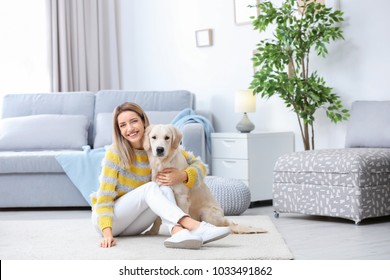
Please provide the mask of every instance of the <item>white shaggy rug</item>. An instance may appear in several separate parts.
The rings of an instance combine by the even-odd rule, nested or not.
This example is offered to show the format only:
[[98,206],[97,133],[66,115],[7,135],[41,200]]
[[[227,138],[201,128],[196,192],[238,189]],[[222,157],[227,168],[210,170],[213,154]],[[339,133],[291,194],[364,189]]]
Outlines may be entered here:
[[293,256],[282,237],[268,216],[234,216],[230,218],[237,223],[259,227],[268,230],[268,233],[248,235],[230,235],[225,238],[205,245],[198,250],[169,249],[164,247],[163,242],[168,236],[162,235],[152,237],[148,236],[123,237],[117,238],[117,245],[111,248],[105,249],[98,247],[100,237],[90,223],[90,211],[41,211],[19,212],[0,212],[0,259],[5,260],[100,260],[104,259],[121,260],[154,260],[228,260],[247,259],[284,260],[293,259]]

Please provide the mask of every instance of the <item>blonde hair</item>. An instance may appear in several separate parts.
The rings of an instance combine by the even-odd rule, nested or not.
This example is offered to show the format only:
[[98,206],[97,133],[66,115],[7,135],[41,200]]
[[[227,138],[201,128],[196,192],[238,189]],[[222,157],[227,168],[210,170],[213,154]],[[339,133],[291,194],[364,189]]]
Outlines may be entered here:
[[146,114],[142,108],[138,105],[134,103],[130,102],[126,102],[114,108],[113,121],[113,141],[114,145],[118,151],[120,159],[120,163],[121,167],[125,168],[129,168],[135,161],[135,152],[129,141],[127,141],[122,135],[118,123],[118,117],[122,112],[129,111],[135,112],[141,119],[143,123],[145,128],[149,126],[149,120]]

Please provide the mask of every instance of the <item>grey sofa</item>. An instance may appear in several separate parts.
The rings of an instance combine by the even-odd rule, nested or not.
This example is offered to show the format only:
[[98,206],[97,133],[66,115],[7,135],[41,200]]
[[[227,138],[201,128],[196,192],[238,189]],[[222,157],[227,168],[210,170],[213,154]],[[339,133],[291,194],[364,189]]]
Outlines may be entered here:
[[[0,122],[0,208],[35,207],[81,207],[89,205],[69,178],[55,158],[58,154],[81,150],[83,145],[88,145],[93,148],[102,147],[111,143],[112,112],[116,106],[126,101],[136,102],[146,111],[152,123],[169,123],[178,113],[187,108],[195,109],[195,95],[187,91],[142,92],[116,91],[108,90],[95,93],[89,92],[56,93],[42,94],[16,94],[6,95],[3,100],[2,118]],[[192,151],[206,162],[208,155],[205,142],[204,127],[198,123],[191,123],[184,127],[183,136],[183,144],[186,149]],[[211,113],[203,111],[198,113],[203,115],[211,121]]]
[[347,129],[345,149],[332,149],[304,151],[284,155],[279,158],[274,169],[273,198],[273,205],[276,217],[281,213],[296,213],[344,218],[352,220],[356,223],[360,223],[364,219],[390,215],[390,101],[357,101],[352,104],[351,115]]

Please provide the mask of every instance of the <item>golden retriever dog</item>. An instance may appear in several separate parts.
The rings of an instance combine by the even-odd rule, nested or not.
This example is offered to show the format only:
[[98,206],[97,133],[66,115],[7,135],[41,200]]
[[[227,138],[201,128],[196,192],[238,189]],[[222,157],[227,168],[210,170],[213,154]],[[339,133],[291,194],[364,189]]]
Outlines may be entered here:
[[[171,186],[174,193],[177,205],[186,213],[187,213],[193,218],[199,221],[204,221],[217,226],[229,226],[234,234],[263,233],[267,231],[255,228],[236,224],[224,217],[224,212],[203,181],[199,186],[191,189],[182,184]],[[156,177],[159,172],[166,168],[175,168],[179,170],[183,170],[187,168],[188,164],[184,156],[181,151],[180,143],[182,139],[182,134],[179,129],[172,125],[150,125],[145,131],[143,146],[148,155],[152,176],[152,180],[156,182]],[[153,235],[158,233],[161,224],[161,220],[157,219],[150,231],[147,234]]]

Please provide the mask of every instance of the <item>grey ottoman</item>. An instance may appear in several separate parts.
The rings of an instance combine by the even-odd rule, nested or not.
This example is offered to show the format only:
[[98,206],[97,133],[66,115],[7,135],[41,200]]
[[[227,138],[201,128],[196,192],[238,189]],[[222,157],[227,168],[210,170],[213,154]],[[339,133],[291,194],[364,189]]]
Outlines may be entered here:
[[220,204],[221,208],[223,209],[226,216],[240,215],[247,210],[250,204],[251,197],[249,188],[241,181],[237,179],[232,179],[214,176],[205,176],[205,182],[216,199]]
[[357,223],[366,218],[390,215],[390,149],[372,148],[350,148],[346,149],[339,149],[304,151],[284,155],[278,159],[274,169],[273,202],[275,213],[288,212],[337,217],[349,219]]

